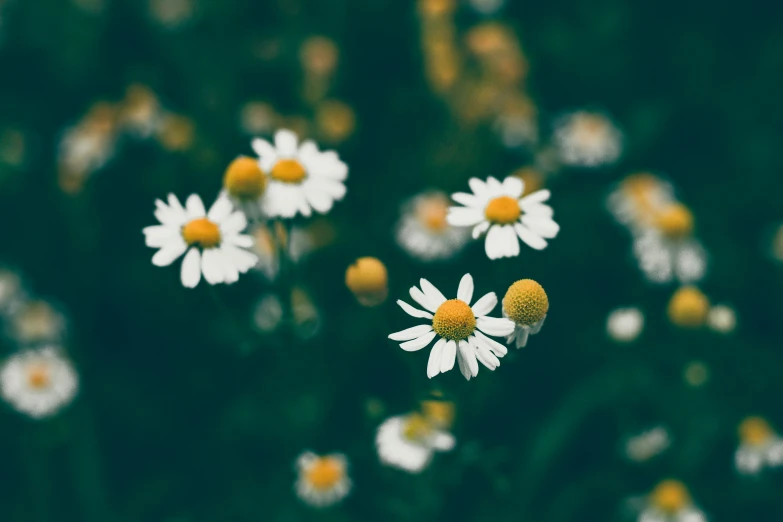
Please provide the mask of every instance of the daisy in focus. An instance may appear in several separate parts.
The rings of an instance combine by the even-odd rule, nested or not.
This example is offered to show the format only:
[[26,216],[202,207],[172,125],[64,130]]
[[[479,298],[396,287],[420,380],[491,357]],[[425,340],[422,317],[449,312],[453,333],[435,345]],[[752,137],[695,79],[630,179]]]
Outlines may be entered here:
[[298,214],[309,218],[313,211],[323,214],[331,209],[335,201],[341,200],[346,193],[345,182],[349,168],[342,162],[335,151],[319,151],[315,143],[308,140],[300,144],[295,133],[289,130],[278,130],[275,136],[274,145],[260,138],[253,139],[252,146],[259,157],[259,164],[262,171],[268,174],[268,182],[261,203],[262,210],[267,217],[292,218]]
[[390,417],[381,424],[377,430],[376,437],[376,446],[381,462],[389,466],[398,468],[413,473],[419,473],[427,467],[436,451],[442,452],[449,451],[455,446],[455,438],[441,427],[435,425],[422,413],[414,412],[406,415]]
[[431,261],[451,258],[461,250],[469,239],[469,232],[464,228],[451,226],[447,220],[449,205],[448,197],[444,193],[438,192],[425,192],[414,197],[404,204],[402,208],[402,214],[396,228],[396,238],[398,245],[410,255],[423,261]]
[[295,489],[300,499],[314,507],[323,508],[337,503],[344,499],[350,492],[352,485],[351,481],[347,474],[347,460],[343,454],[333,454],[320,456],[308,451],[299,456],[296,462],[296,467],[298,474],[298,478],[295,484]]
[[42,418],[53,414],[72,401],[78,389],[78,377],[71,363],[61,356],[58,350],[52,347],[46,347],[41,349],[22,351],[10,357],[0,369],[0,392],[3,398],[17,410],[34,418]]
[[625,343],[634,341],[638,337],[642,330],[644,325],[644,316],[640,309],[633,307],[627,308],[619,308],[612,311],[607,318],[607,333],[614,341]]
[[620,156],[622,149],[622,133],[606,115],[595,112],[579,111],[564,116],[557,122],[553,138],[563,164],[582,167],[594,167],[614,163]]
[[167,204],[157,199],[155,215],[161,224],[147,227],[143,230],[147,246],[158,249],[151,262],[156,266],[168,266],[185,253],[181,268],[181,280],[184,287],[195,288],[203,277],[211,285],[222,283],[230,284],[237,281],[240,273],[245,273],[257,263],[258,258],[246,250],[254,245],[252,237],[241,233],[247,226],[245,215],[239,211],[235,211],[229,199],[219,196],[207,213],[200,197],[194,194],[189,196],[184,208],[174,194],[169,194]]
[[748,417],[742,421],[738,429],[740,444],[735,454],[735,466],[738,472],[744,474],[757,474],[765,467],[778,467],[783,465],[783,440],[771,427],[766,420],[760,417]]
[[693,504],[689,491],[683,483],[676,480],[664,480],[658,484],[649,496],[647,506],[640,514],[637,522],[707,522],[704,513]]
[[497,295],[493,292],[488,293],[470,306],[474,288],[473,277],[467,273],[460,281],[456,299],[447,300],[437,288],[425,279],[420,279],[421,289],[415,286],[410,289],[410,295],[424,310],[418,309],[399,299],[397,303],[406,313],[414,317],[429,320],[430,324],[418,325],[389,335],[390,340],[403,341],[399,346],[406,351],[416,351],[425,348],[433,339],[438,338],[430,353],[426,374],[431,378],[452,369],[456,360],[463,376],[468,380],[477,375],[479,370],[478,361],[492,371],[500,365],[499,358],[507,354],[507,348],[486,335],[501,337],[511,335],[514,330],[514,323],[509,319],[487,317],[497,304]]
[[518,256],[520,252],[518,238],[536,250],[543,250],[547,245],[546,239],[554,238],[558,234],[560,227],[553,221],[553,209],[544,203],[550,196],[550,190],[540,190],[523,197],[524,183],[518,178],[510,175],[502,183],[490,176],[485,183],[477,178],[471,178],[468,182],[473,193],[454,193],[452,199],[464,206],[458,207],[450,207],[447,219],[451,225],[459,227],[473,227],[472,235],[474,240],[487,231],[485,250],[489,259],[495,259]]
[[504,316],[512,320],[515,326],[514,332],[509,335],[507,340],[509,343],[514,342],[518,349],[526,346],[529,335],[538,333],[542,327],[548,311],[549,305],[548,297],[542,286],[534,280],[526,279],[517,281],[511,285],[504,296],[502,306]]

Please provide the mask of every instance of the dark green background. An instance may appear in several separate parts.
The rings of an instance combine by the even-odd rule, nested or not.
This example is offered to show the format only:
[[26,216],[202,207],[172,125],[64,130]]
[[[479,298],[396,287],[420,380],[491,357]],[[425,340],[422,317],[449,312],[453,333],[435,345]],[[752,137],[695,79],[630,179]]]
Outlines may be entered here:
[[[780,8],[770,3],[579,1],[511,2],[503,17],[516,27],[531,65],[529,89],[544,117],[582,106],[603,106],[626,133],[626,154],[618,166],[598,171],[566,171],[548,184],[561,233],[543,253],[525,249],[518,259],[488,262],[479,243],[471,243],[461,257],[442,265],[418,265],[398,250],[391,236],[401,200],[427,187],[464,191],[469,176],[505,175],[526,160],[502,149],[489,128],[464,137],[425,84],[414,4],[398,0],[301,0],[298,14],[279,8],[277,2],[202,0],[193,23],[174,32],[163,31],[147,18],[145,2],[108,0],[104,14],[86,14],[64,0],[6,0],[0,47],[0,124],[22,128],[31,140],[27,167],[3,174],[0,195],[0,262],[21,269],[34,292],[60,302],[70,315],[70,350],[83,380],[76,404],[55,419],[35,423],[5,407],[0,416],[0,508],[3,520],[101,522],[467,520],[592,521],[623,520],[626,497],[645,493],[664,477],[681,478],[713,521],[779,521],[783,513],[780,473],[765,473],[759,480],[738,478],[733,468],[737,424],[746,415],[759,412],[782,430],[781,269],[766,257],[765,234],[781,213],[783,37]],[[237,111],[248,99],[269,99],[281,113],[299,112],[297,47],[309,33],[336,39],[342,53],[335,95],[357,110],[358,133],[338,151],[350,166],[347,197],[330,214],[338,229],[337,243],[311,257],[298,272],[324,313],[322,333],[305,344],[288,335],[248,338],[251,305],[266,289],[255,276],[216,290],[234,316],[217,306],[204,282],[195,291],[181,288],[177,267],[154,268],[140,230],[153,223],[153,199],[172,191],[182,198],[195,191],[211,202],[228,161],[251,148],[237,126]],[[552,304],[545,328],[523,351],[508,354],[495,374],[484,369],[468,383],[456,372],[426,380],[426,352],[406,354],[385,336],[413,324],[393,302],[424,276],[449,295],[465,272],[474,274],[477,294],[504,291],[516,278],[536,278],[546,289]],[[734,303],[741,321],[735,336],[678,331],[666,322],[665,305],[674,288],[647,285],[631,259],[629,238],[603,208],[611,183],[638,168],[665,172],[695,214],[699,236],[711,254],[710,272],[702,287],[713,300]],[[149,84],[171,110],[194,118],[205,154],[171,154],[150,142],[128,142],[78,196],[64,195],[56,184],[56,145],[59,134],[99,99],[118,100],[132,81]],[[372,447],[377,420],[365,412],[369,396],[382,400],[389,415],[407,411],[435,385],[458,403],[457,448],[418,477],[380,467]],[[301,504],[293,493],[293,460],[307,449],[346,452],[356,489],[342,506],[319,513]],[[390,271],[391,299],[378,309],[360,308],[343,285],[344,269],[361,254],[384,259]],[[675,445],[647,465],[629,464],[619,451],[623,437],[659,422],[670,427]],[[643,338],[628,347],[612,344],[604,333],[608,310],[636,303],[648,313]],[[710,367],[710,381],[695,390],[682,381],[683,368],[694,359]],[[281,39],[282,58],[261,63],[251,48],[269,37]],[[457,17],[461,28],[478,20],[465,8]]]

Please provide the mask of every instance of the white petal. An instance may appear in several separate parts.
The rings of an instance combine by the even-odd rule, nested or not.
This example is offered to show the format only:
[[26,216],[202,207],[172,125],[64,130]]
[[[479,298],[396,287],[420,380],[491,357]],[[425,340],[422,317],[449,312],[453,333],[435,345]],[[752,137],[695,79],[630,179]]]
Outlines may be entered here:
[[533,231],[544,238],[552,238],[556,237],[560,229],[559,225],[549,217],[540,215],[524,214],[521,219],[522,223],[527,226]]
[[230,255],[223,248],[218,250],[220,257],[220,265],[223,273],[224,283],[231,284],[239,280],[239,270],[235,265]]
[[197,286],[201,277],[201,258],[199,250],[195,247],[190,249],[183,259],[181,270],[181,280],[184,287],[193,288]]
[[547,242],[541,237],[533,232],[528,228],[521,224],[516,224],[515,229],[520,239],[533,249],[540,250],[546,248]]
[[433,285],[427,280],[422,278],[420,281],[420,285],[422,290],[427,298],[430,305],[436,309],[447,300],[440,291]]
[[502,189],[505,195],[509,196],[517,200],[521,195],[524,189],[524,185],[521,179],[514,176],[509,176],[505,178],[502,184]]
[[411,340],[400,344],[401,348],[406,351],[416,351],[421,349],[428,345],[435,337],[436,333],[433,331],[429,332],[416,339]]
[[193,194],[188,197],[186,202],[187,212],[189,219],[193,219],[205,217],[206,213],[205,208],[201,199],[197,194]]
[[494,292],[490,292],[482,297],[472,306],[472,310],[475,316],[479,318],[486,315],[492,311],[497,304],[498,300],[496,295]]
[[230,259],[232,264],[240,273],[244,273],[258,264],[258,256],[240,248],[238,248],[230,244],[223,244],[221,248],[226,259]]
[[503,318],[479,317],[477,320],[477,326],[481,331],[493,336],[505,336],[510,335],[514,330],[515,326],[512,320]]
[[460,281],[457,294],[457,298],[462,301],[469,305],[473,296],[474,284],[472,276],[469,274],[465,274]]
[[520,200],[520,205],[528,205],[542,203],[550,198],[551,192],[547,189],[543,189],[532,193],[526,196]]
[[505,356],[509,350],[505,346],[490,338],[485,335],[479,331],[475,331],[474,334],[475,338],[480,342],[486,345],[496,356],[501,357]]
[[478,198],[482,198],[486,197],[487,192],[487,188],[484,182],[477,178],[470,178],[468,182],[470,187],[473,192]]
[[247,224],[247,220],[245,214],[242,212],[238,211],[233,213],[222,221],[220,227],[222,235],[228,236],[237,234],[246,228]]
[[420,305],[424,308],[434,313],[437,309],[437,306],[432,306],[428,298],[419,288],[414,286],[410,288],[409,292],[412,298]]
[[457,347],[455,341],[449,340],[446,344],[441,355],[440,368],[440,372],[444,373],[452,369],[454,365],[456,354]]
[[504,254],[506,246],[504,240],[503,227],[496,225],[492,225],[485,239],[485,251],[489,259],[493,260],[504,257]]
[[501,196],[503,191],[501,183],[495,178],[490,176],[487,180],[487,184],[488,194],[492,197]]
[[427,374],[428,378],[432,378],[440,373],[440,364],[442,356],[441,356],[443,349],[447,343],[446,339],[441,338],[436,342],[431,351],[429,357],[427,369]]
[[554,214],[553,210],[550,206],[543,204],[520,204],[520,208],[526,215],[531,216],[552,218]]
[[460,340],[459,343],[459,351],[467,365],[470,371],[472,376],[475,377],[478,373],[478,364],[474,350],[466,340]]
[[285,157],[291,157],[296,155],[297,149],[298,139],[296,135],[293,131],[286,129],[282,129],[277,131],[274,138],[275,140],[275,145],[278,155]]
[[224,219],[230,215],[233,209],[233,206],[230,200],[224,196],[219,196],[210,209],[207,216],[209,220],[216,223],[220,223]]
[[474,344],[476,355],[478,360],[486,367],[493,372],[500,364],[500,362],[496,356],[485,346],[479,343]]
[[224,282],[224,273],[221,264],[221,254],[215,247],[204,251],[202,255],[202,271],[204,278],[209,284],[213,285]]
[[432,442],[433,448],[439,451],[450,451],[455,447],[456,441],[454,437],[450,434],[445,432],[437,432],[434,436]]
[[510,225],[505,225],[502,232],[504,236],[504,242],[506,246],[505,253],[506,257],[515,257],[519,255],[520,251],[519,241],[517,240],[514,228]]
[[268,157],[277,155],[274,146],[267,141],[259,138],[255,138],[251,143],[251,146],[257,155],[262,158]]
[[484,218],[482,211],[476,208],[460,207],[450,207],[447,216],[447,221],[451,226],[464,227],[473,226],[481,222]]
[[401,331],[390,334],[388,338],[395,341],[406,341],[410,340],[415,339],[433,330],[431,325],[419,325],[417,326],[411,327]]
[[155,225],[146,227],[142,230],[145,236],[145,243],[147,247],[159,248],[163,247],[181,235],[179,227],[174,227],[166,225]]
[[181,237],[176,237],[167,243],[153,256],[152,261],[153,265],[162,267],[170,265],[175,260],[184,253],[187,248],[187,245]]
[[462,352],[458,350],[457,355],[457,361],[459,369],[462,374],[468,381],[472,378],[472,374],[468,364],[464,357],[463,358]]
[[235,246],[245,248],[251,248],[254,246],[255,242],[252,236],[247,235],[243,234],[239,234],[235,235],[229,235],[225,237],[225,241]]
[[398,300],[397,303],[405,312],[414,317],[420,318],[431,319],[434,317],[430,313],[416,309],[407,303],[401,300]]
[[483,221],[474,227],[472,231],[472,235],[473,239],[477,239],[482,234],[490,227],[490,223],[487,221]]
[[482,205],[479,199],[475,195],[466,193],[458,192],[451,195],[453,200],[467,207],[481,207]]
[[312,157],[316,156],[319,152],[317,146],[313,140],[306,140],[299,145],[299,149],[297,155],[300,161],[304,162]]
[[310,206],[318,212],[325,215],[333,206],[333,200],[330,195],[320,190],[318,187],[311,184],[306,184],[303,188],[306,199]]

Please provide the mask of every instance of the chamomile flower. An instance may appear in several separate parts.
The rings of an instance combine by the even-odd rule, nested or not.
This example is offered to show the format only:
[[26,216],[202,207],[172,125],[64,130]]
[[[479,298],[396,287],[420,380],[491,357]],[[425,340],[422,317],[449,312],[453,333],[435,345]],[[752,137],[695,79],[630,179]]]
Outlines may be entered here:
[[364,306],[372,307],[382,304],[386,299],[388,295],[388,273],[386,267],[379,259],[372,257],[363,257],[358,259],[351,265],[347,268],[345,279],[346,285],[356,297],[358,302]]
[[258,257],[244,249],[253,247],[253,238],[241,233],[247,224],[244,213],[234,210],[230,200],[225,197],[219,197],[207,213],[200,197],[194,194],[188,197],[184,208],[174,194],[169,194],[167,204],[157,199],[155,215],[161,224],[147,227],[143,230],[147,246],[159,249],[152,259],[154,266],[168,266],[185,253],[181,268],[181,282],[187,288],[197,287],[202,275],[209,285],[237,282],[240,273],[245,273],[257,263]]
[[454,193],[451,199],[465,206],[459,207],[450,207],[447,221],[454,226],[474,227],[472,233],[474,240],[486,231],[485,250],[490,259],[519,256],[520,250],[517,237],[534,249],[541,250],[547,246],[546,238],[554,238],[561,228],[552,220],[553,212],[552,208],[544,203],[550,196],[550,190],[540,190],[523,197],[524,183],[518,178],[510,175],[502,183],[493,177],[484,182],[476,178],[470,178],[469,184],[473,193]]
[[514,332],[509,335],[507,340],[509,343],[514,342],[518,349],[526,346],[529,335],[538,333],[542,327],[548,311],[549,305],[548,297],[542,286],[534,280],[526,279],[517,281],[510,286],[504,297],[502,305],[504,316],[512,320],[515,326]]
[[626,442],[624,450],[625,456],[630,460],[637,462],[644,462],[658,455],[667,449],[671,445],[671,440],[668,431],[662,426],[658,426],[629,438]]
[[648,498],[648,505],[640,514],[637,522],[707,522],[704,513],[693,504],[688,490],[682,482],[670,479],[660,482],[650,494]]
[[674,190],[670,183],[664,181],[654,174],[647,172],[639,172],[630,175],[623,179],[609,195],[607,199],[608,208],[618,222],[630,228],[632,232],[648,228],[654,225],[655,217],[662,210],[675,203]]
[[11,310],[8,324],[10,337],[19,344],[25,346],[31,346],[52,343],[58,343],[63,340],[66,328],[66,320],[65,315],[50,303],[44,300],[29,300],[20,303]]
[[467,380],[478,375],[478,361],[492,371],[500,365],[498,357],[503,357],[507,352],[507,348],[484,334],[498,337],[510,335],[514,330],[514,322],[504,318],[487,317],[497,304],[497,295],[493,292],[486,294],[471,307],[470,302],[473,296],[474,285],[472,275],[466,274],[460,281],[456,299],[447,300],[437,288],[425,279],[420,279],[421,289],[414,286],[410,290],[410,295],[424,310],[420,310],[401,300],[396,302],[410,316],[430,320],[431,324],[422,324],[389,335],[390,340],[403,341],[399,346],[406,351],[423,350],[434,338],[439,337],[430,353],[427,372],[429,378],[453,369],[456,358],[460,371]]
[[615,341],[625,343],[634,341],[638,337],[642,330],[644,325],[644,316],[640,309],[633,307],[627,308],[619,308],[612,311],[607,318],[607,331],[610,337]]
[[17,410],[34,418],[40,418],[51,415],[73,400],[78,387],[78,377],[71,363],[60,355],[58,350],[52,347],[46,347],[41,349],[21,351],[7,360],[0,370],[0,392],[5,400]]
[[760,417],[748,417],[741,422],[739,430],[740,445],[735,454],[735,465],[738,472],[744,474],[756,474],[765,467],[777,467],[783,465],[783,439],[771,427],[766,420]]
[[258,160],[245,156],[239,156],[230,163],[225,172],[223,182],[223,193],[229,198],[236,208],[242,209],[246,214],[252,217],[260,217],[259,201],[267,185],[267,177],[261,169]]
[[462,249],[469,239],[469,231],[464,228],[451,226],[447,221],[449,202],[448,197],[442,192],[427,192],[415,196],[403,205],[402,214],[396,228],[396,239],[398,244],[410,255],[423,261],[430,261],[447,259],[455,255]]
[[724,334],[728,334],[734,331],[737,321],[735,310],[730,305],[720,304],[711,307],[707,317],[707,325],[714,331]]
[[702,326],[707,319],[710,308],[710,304],[708,299],[698,288],[691,286],[680,287],[672,296],[667,307],[667,312],[670,320],[674,325],[685,328],[697,328]]
[[381,462],[389,466],[398,468],[413,473],[418,473],[427,467],[436,451],[450,451],[455,446],[455,439],[450,433],[443,431],[432,425],[424,415],[415,412],[407,415],[390,417],[379,426],[376,435],[376,446]]
[[578,111],[562,117],[556,124],[554,135],[554,141],[558,149],[561,162],[567,165],[586,167],[595,167],[615,162],[620,156],[622,149],[622,133],[606,115],[596,112]]
[[299,456],[296,462],[296,466],[298,473],[298,478],[295,484],[295,489],[300,499],[313,506],[321,508],[329,506],[341,501],[349,494],[352,484],[347,474],[348,461],[343,454],[333,454],[320,456],[308,451]]
[[274,145],[260,138],[253,139],[252,146],[259,157],[259,164],[262,171],[268,173],[269,180],[261,202],[263,213],[270,217],[292,218],[298,214],[309,218],[313,211],[323,214],[331,209],[335,201],[342,199],[347,191],[344,184],[348,171],[346,164],[342,162],[335,151],[319,151],[315,143],[309,140],[299,143],[296,134],[289,130],[279,130],[275,135]]

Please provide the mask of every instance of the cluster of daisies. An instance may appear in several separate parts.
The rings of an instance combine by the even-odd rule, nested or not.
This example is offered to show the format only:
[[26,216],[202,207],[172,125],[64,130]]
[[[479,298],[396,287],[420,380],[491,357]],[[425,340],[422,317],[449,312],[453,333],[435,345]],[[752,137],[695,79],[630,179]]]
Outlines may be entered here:
[[67,322],[62,312],[48,301],[32,296],[18,273],[9,269],[0,269],[0,316],[5,338],[17,350],[0,365],[0,396],[16,410],[37,419],[52,415],[71,402],[75,396],[78,388],[78,376],[66,353],[64,346]]

